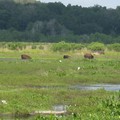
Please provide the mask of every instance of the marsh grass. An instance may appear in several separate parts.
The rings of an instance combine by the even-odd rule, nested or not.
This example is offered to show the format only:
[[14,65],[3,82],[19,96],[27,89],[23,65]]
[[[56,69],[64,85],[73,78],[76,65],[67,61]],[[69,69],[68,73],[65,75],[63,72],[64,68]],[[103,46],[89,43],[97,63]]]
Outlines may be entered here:
[[[22,89],[18,87],[19,88],[11,88],[8,90],[3,89],[5,90],[0,91],[0,94],[1,98],[6,100],[7,101],[7,105],[0,104],[1,106],[1,112],[12,112],[14,113],[19,110],[21,112],[25,110],[29,112],[32,112],[38,110],[47,110],[52,109],[52,106],[56,104],[60,104],[67,105],[68,107],[69,112],[76,112],[81,109],[81,112],[84,111],[85,108],[91,104],[92,105],[97,104],[91,102],[95,99],[92,99],[92,96],[97,96],[97,97],[102,95],[102,92],[103,92],[107,95],[108,93],[104,91],[101,92],[101,91],[98,90],[97,92],[91,91],[93,92],[87,91],[81,91],[64,89],[54,89],[56,90],[49,89],[45,89],[27,88],[22,88]],[[103,98],[106,96],[102,96]],[[73,107],[77,106],[76,107],[76,108]],[[91,108],[90,108],[91,110],[93,109]],[[90,102],[89,100],[90,98]]]
[[[52,106],[58,104],[66,105],[67,107],[67,116],[63,116],[59,117],[56,118],[63,119],[70,119],[70,120],[74,119],[79,120],[80,118],[85,119],[85,120],[89,118],[90,120],[98,118],[100,119],[102,114],[103,114],[102,118],[104,118],[103,120],[107,119],[105,118],[110,118],[106,120],[111,120],[111,118],[116,118],[118,118],[116,120],[119,118],[119,114],[117,114],[111,115],[109,111],[111,110],[111,108],[109,102],[109,101],[113,101],[112,103],[116,102],[114,101],[120,102],[116,99],[114,100],[111,95],[111,94],[114,95],[114,93],[112,92],[107,92],[103,90],[91,91],[83,91],[60,89],[53,90],[41,89],[31,89],[25,88],[25,89],[18,91],[5,92],[2,95],[0,91],[0,96],[7,101],[8,104],[6,105],[1,104],[0,110],[2,114],[3,113],[5,112],[7,113],[11,112],[15,114],[16,114],[16,116],[28,114],[37,110],[48,110],[52,109]],[[52,119],[53,117],[53,120],[57,117],[55,116],[39,116],[38,114],[38,118],[36,115],[35,119],[39,119],[43,117],[46,119]],[[116,107],[119,111],[119,109],[116,105]],[[118,97],[116,96],[115,96],[116,98]],[[107,105],[107,107],[104,106]]]
[[[82,54],[80,57],[72,58],[65,60],[59,55],[55,57],[57,58],[48,55],[43,57],[43,54],[42,57],[38,58],[34,58],[31,60],[25,61],[18,58],[16,60],[10,61],[0,60],[0,67],[1,65],[0,74],[1,79],[0,82],[1,86],[2,84],[7,85],[7,84],[12,85],[23,85],[27,84],[40,85],[66,85],[80,84],[101,83],[119,83],[120,73],[119,75],[120,67],[120,63],[119,59],[105,58],[108,56],[101,56],[102,58],[99,57],[94,59],[95,60],[87,60],[82,57]],[[58,62],[61,58],[62,62]],[[78,67],[80,67],[80,70],[77,70]],[[114,58],[117,58],[115,55]]]
[[[66,89],[65,86],[87,84],[110,83],[116,84],[120,84],[120,53],[113,51],[105,51],[105,55],[95,56],[95,59],[89,60],[83,58],[83,53],[87,51],[87,49],[63,52],[55,52],[51,51],[50,46],[45,44],[41,44],[45,47],[40,49],[38,45],[36,49],[11,50],[7,51],[1,50],[0,53],[0,100],[7,100],[7,105],[0,103],[0,113],[14,113],[17,115],[25,113],[26,114],[38,110],[50,110],[53,105],[60,104],[67,105],[67,110],[70,114],[59,119],[65,120],[69,119],[70,120],[77,119],[75,120],[82,119],[88,120],[98,119],[98,120],[102,117],[103,120],[109,120],[114,119],[118,120],[119,116],[112,116],[108,113],[106,117],[107,109],[103,115],[103,113],[100,108],[97,107],[98,103],[102,104],[101,100],[107,101],[105,99],[114,93],[112,92],[107,92],[103,90],[91,91],[82,91]],[[29,55],[33,58],[30,60],[21,60],[20,55],[24,53]],[[63,86],[63,88],[59,88],[50,89],[40,88],[40,86]],[[50,117],[39,116],[35,118],[33,118],[38,120],[42,118],[46,120]],[[63,54],[67,54],[72,57],[69,59],[63,59]],[[54,117],[56,116],[51,116],[53,120],[58,118]],[[13,58],[12,60],[8,58]],[[78,66],[80,68],[78,71]]]

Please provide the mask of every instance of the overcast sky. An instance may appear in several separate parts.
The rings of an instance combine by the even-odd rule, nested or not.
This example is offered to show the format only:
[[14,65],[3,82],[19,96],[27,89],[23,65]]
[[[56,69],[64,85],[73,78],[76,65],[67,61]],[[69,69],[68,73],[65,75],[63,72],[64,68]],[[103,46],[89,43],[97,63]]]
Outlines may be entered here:
[[83,7],[88,7],[96,5],[106,6],[108,8],[116,8],[116,6],[120,6],[120,0],[41,0],[39,1],[47,3],[50,2],[60,2],[64,4],[65,5],[71,4],[72,5],[79,5],[80,6],[81,5]]

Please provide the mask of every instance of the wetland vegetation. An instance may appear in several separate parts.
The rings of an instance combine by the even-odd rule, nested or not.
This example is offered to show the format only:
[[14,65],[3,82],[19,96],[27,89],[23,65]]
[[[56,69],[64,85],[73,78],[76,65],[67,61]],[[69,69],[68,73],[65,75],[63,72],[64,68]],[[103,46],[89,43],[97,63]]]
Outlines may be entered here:
[[[0,45],[0,119],[4,119],[4,114],[13,114],[17,117],[21,116],[21,115],[25,116],[36,111],[43,110],[51,110],[54,105],[66,105],[67,114],[64,116],[55,116],[53,115],[49,116],[37,115],[26,119],[45,120],[74,120],[94,120],[92,119],[99,120],[120,120],[120,92],[111,91],[107,91],[103,89],[93,90],[88,90],[68,89],[69,86],[78,85],[103,84],[120,84],[120,55],[119,48],[112,46],[120,46],[117,44],[105,45],[101,43],[82,44],[68,43],[63,42],[57,43],[18,43],[20,42],[11,43],[1,42]],[[94,59],[90,60],[83,57],[85,52],[90,52],[92,53],[100,50],[104,50],[105,54],[94,55]],[[31,56],[31,60],[21,60],[21,54],[26,54]],[[67,59],[63,59],[64,54],[71,56],[71,57]],[[51,89],[49,88],[50,86],[55,88]],[[6,101],[6,103],[2,101]]]

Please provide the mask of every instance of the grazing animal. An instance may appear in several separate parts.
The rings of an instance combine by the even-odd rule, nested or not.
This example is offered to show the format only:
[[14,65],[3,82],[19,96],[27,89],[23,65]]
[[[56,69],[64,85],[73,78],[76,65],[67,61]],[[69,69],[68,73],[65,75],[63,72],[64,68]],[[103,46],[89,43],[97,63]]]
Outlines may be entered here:
[[70,58],[70,56],[68,55],[64,55],[63,58],[66,59]]
[[31,59],[31,57],[25,54],[23,54],[21,55],[21,59],[27,60],[25,59]]
[[95,58],[94,57],[91,53],[86,53],[85,55],[84,53],[84,58],[91,59]]

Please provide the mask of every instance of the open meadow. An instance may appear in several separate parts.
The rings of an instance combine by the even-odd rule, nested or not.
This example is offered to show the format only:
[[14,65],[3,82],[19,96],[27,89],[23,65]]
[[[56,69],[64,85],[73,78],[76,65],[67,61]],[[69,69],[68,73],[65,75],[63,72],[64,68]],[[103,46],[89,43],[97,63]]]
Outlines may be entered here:
[[[105,54],[94,54],[94,59],[85,59],[83,55],[87,52],[91,52],[92,51],[85,46],[79,49],[69,50],[63,50],[61,51],[53,49],[54,46],[53,43],[49,44],[50,43],[13,43],[1,43],[0,48],[0,120],[4,119],[5,115],[9,115],[13,114],[17,117],[22,116],[26,119],[45,120],[78,120],[120,120],[120,92],[112,91],[107,91],[103,89],[91,90],[84,90],[76,89],[75,86],[81,86],[100,84],[111,84],[120,85],[120,52],[114,50],[110,50],[105,47],[104,50]],[[52,110],[54,105],[64,105],[67,112],[65,116],[45,116],[37,115],[27,118],[24,117],[29,115],[31,113],[41,110]],[[28,55],[33,59],[24,60],[20,59],[22,54]],[[66,59],[62,57],[69,54],[70,58]],[[1,102],[4,100],[6,103]],[[23,119],[22,117],[17,119]]]

